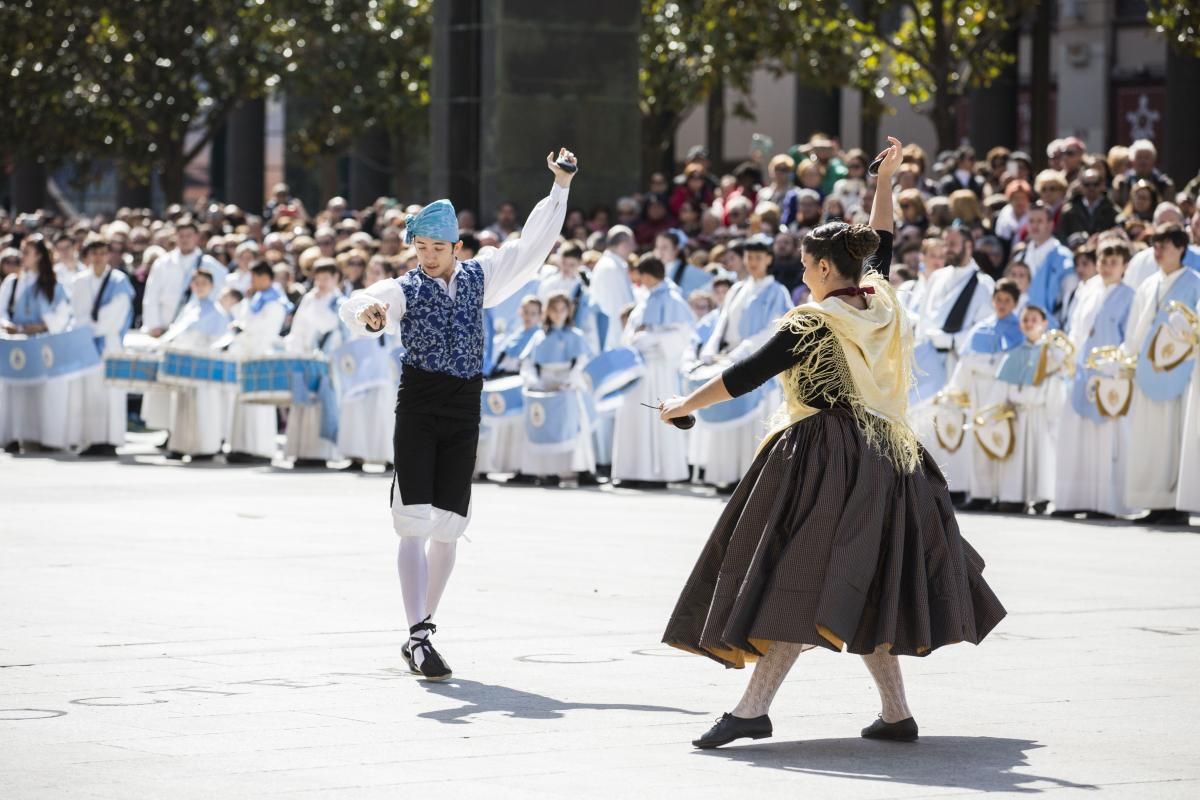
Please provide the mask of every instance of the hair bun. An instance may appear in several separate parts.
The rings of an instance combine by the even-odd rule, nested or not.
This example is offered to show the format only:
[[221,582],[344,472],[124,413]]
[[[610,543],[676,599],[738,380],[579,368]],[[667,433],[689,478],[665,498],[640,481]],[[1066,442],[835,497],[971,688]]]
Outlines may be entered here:
[[878,249],[880,242],[880,237],[873,229],[866,225],[856,224],[845,231],[845,245],[848,253],[852,258],[860,261],[874,254]]

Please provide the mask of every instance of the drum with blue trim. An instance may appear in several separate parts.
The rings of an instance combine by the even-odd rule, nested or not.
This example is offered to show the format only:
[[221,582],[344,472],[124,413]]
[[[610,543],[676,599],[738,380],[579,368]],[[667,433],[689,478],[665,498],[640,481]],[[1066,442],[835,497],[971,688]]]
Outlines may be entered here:
[[169,348],[163,352],[161,366],[158,371],[158,382],[169,386],[190,387],[210,387],[216,385],[234,387],[238,384],[238,363],[219,351],[197,351]]
[[[710,426],[722,426],[742,423],[756,413],[764,397],[766,384],[748,393],[697,411],[697,415],[702,422]],[[689,371],[686,376],[686,391],[691,392],[701,387],[714,377],[721,374],[729,364],[723,363],[702,364]]]
[[318,403],[318,393],[322,380],[329,379],[329,364],[322,358],[279,355],[243,359],[238,368],[239,401],[245,403],[273,405],[314,405]]
[[510,417],[520,415],[523,411],[524,406],[522,394],[523,384],[522,378],[518,375],[513,375],[485,381],[482,394],[482,414],[487,417]]
[[623,397],[645,374],[645,363],[640,353],[634,348],[616,348],[605,351],[589,361],[583,369],[585,380],[590,387],[595,400],[597,412],[602,414],[616,409],[621,405]]
[[524,395],[525,425],[527,439],[530,445],[544,449],[561,450],[571,449],[581,429],[582,421],[580,392],[573,389],[554,392],[525,391]]
[[135,393],[141,393],[156,386],[160,363],[160,356],[155,353],[140,351],[122,351],[104,357],[105,383],[108,387]]
[[101,365],[101,361],[93,337],[87,328],[80,328],[60,333],[0,338],[0,379],[16,383],[33,383],[80,373]]

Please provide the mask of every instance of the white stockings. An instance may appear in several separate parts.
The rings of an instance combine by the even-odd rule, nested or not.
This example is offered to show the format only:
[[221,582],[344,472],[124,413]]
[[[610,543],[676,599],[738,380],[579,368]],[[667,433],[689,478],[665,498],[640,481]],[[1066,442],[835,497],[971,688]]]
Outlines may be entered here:
[[[734,716],[743,719],[751,719],[767,714],[771,704],[779,689],[799,655],[814,646],[784,642],[773,642],[764,658],[759,659],[741,700],[732,712]],[[871,654],[862,657],[876,684],[882,702],[882,717],[885,722],[894,723],[912,716],[907,704],[898,657],[888,654],[886,646],[881,646]]]
[[398,569],[407,621],[410,628],[435,614],[456,560],[456,542],[433,541],[420,537],[401,537],[398,556]]

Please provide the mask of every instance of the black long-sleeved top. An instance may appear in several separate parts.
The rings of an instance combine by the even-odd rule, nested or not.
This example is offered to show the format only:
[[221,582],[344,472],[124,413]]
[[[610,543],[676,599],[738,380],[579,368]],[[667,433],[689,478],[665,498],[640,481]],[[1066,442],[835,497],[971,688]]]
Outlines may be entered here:
[[[802,335],[787,329],[780,330],[762,347],[748,358],[733,365],[723,372],[722,377],[726,390],[735,398],[752,391],[770,379],[795,365],[802,357],[797,353],[804,353],[819,339],[832,333],[827,327],[822,326],[809,333]],[[881,240],[876,252],[864,261],[864,270],[875,270],[887,278],[889,274],[892,255],[893,235],[892,231],[876,230]],[[829,408],[828,404],[823,398],[822,393],[815,393],[803,399],[805,403],[817,408]]]

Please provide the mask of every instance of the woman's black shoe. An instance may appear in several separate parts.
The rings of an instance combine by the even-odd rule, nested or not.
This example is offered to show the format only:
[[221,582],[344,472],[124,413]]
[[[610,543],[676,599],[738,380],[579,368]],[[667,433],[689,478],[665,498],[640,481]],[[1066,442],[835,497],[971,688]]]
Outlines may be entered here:
[[918,727],[914,718],[910,717],[895,723],[887,723],[880,716],[871,725],[861,731],[862,738],[906,742],[912,742],[918,740]]
[[726,712],[717,720],[716,724],[700,738],[692,742],[693,746],[700,749],[711,749],[724,745],[741,738],[761,739],[771,737],[773,733],[772,725],[768,716],[764,715],[751,719],[743,719]]

